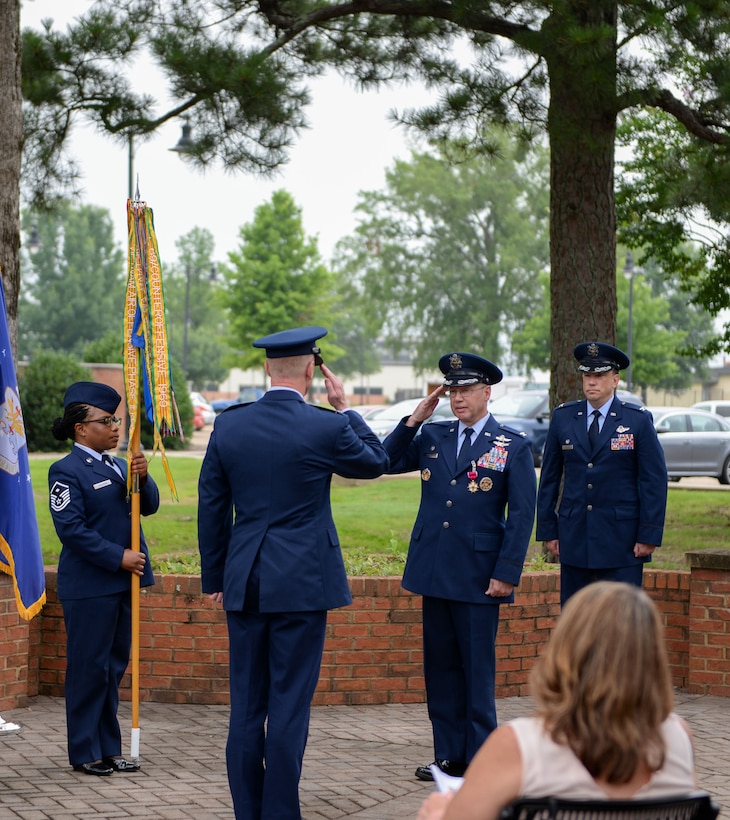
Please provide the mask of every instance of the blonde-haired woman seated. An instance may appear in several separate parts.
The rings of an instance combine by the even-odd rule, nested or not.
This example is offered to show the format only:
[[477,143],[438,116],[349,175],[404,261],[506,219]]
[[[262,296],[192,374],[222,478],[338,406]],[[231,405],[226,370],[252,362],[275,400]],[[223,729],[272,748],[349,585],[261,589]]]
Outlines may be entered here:
[[530,682],[536,705],[534,716],[515,719],[492,733],[474,758],[459,792],[430,794],[419,811],[418,820],[497,820],[501,809],[519,797],[555,796],[570,799],[652,799],[685,793],[698,789],[690,729],[673,711],[673,695],[659,614],[647,594],[635,586],[612,582],[598,582],[584,588],[568,600],[547,647],[532,672]]

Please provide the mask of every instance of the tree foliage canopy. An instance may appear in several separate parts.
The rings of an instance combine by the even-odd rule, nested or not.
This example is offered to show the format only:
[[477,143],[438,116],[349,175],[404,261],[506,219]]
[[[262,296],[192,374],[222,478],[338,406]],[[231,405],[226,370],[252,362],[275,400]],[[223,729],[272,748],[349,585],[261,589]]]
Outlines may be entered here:
[[126,277],[124,254],[114,240],[111,218],[105,209],[88,205],[78,207],[64,205],[52,213],[34,215],[38,231],[38,248],[24,259],[25,281],[19,313],[19,354],[29,356],[40,350],[51,350],[80,356],[86,344],[101,337],[111,328],[117,332],[121,353],[123,334],[123,310]]
[[[354,2],[324,2],[320,0],[159,0],[99,0],[66,32],[24,33],[24,96],[32,110],[27,117],[33,142],[55,157],[76,114],[84,114],[110,134],[143,136],[168,119],[195,112],[198,135],[193,155],[202,165],[218,159],[227,167],[268,171],[284,160],[288,147],[305,123],[306,82],[332,65],[365,87],[418,77],[437,92],[437,101],[423,110],[402,112],[398,118],[439,143],[454,139],[475,150],[490,151],[489,126],[513,124],[529,136],[546,128],[551,148],[551,353],[553,400],[575,392],[577,378],[569,355],[576,342],[587,338],[616,339],[614,152],[617,119],[622,113],[656,108],[708,147],[730,145],[730,0],[697,0],[679,4],[669,0],[521,0],[358,0]],[[168,79],[169,105],[165,110],[144,91],[135,90],[123,69],[141,49],[148,49]]]
[[371,317],[378,317],[386,342],[396,353],[401,347],[413,352],[417,369],[431,370],[445,350],[470,350],[503,363],[512,331],[538,306],[539,291],[533,286],[539,272],[548,268],[547,158],[544,150],[525,151],[523,145],[504,136],[499,141],[499,154],[492,157],[467,157],[454,165],[442,154],[415,153],[409,161],[398,161],[386,175],[385,189],[361,193],[358,209],[362,218],[355,237],[344,241],[339,248],[340,273],[357,291],[356,303]]
[[[699,307],[688,301],[677,277],[667,277],[650,258],[633,268],[633,294],[630,294],[631,284],[626,271],[617,272],[618,320],[617,345],[628,352],[629,324],[632,329],[632,386],[650,387],[672,391],[686,389],[696,379],[703,379],[707,373],[704,361],[691,355],[691,350],[701,347],[713,334],[711,317]],[[546,370],[549,366],[549,277],[544,273],[534,288],[542,306],[512,336],[513,351],[526,366]],[[629,302],[633,316],[629,319]]]
[[165,294],[168,334],[171,354],[181,365],[186,377],[197,390],[204,390],[207,383],[223,381],[227,371],[223,361],[229,351],[227,341],[228,325],[221,299],[220,289],[221,283],[213,258],[214,240],[210,230],[195,228],[177,240],[178,259],[165,272]]
[[[653,272],[678,283],[678,296],[715,316],[730,308],[730,176],[730,147],[712,147],[674,128],[666,113],[652,112],[628,120],[619,132],[620,144],[632,147],[631,157],[623,162],[617,190],[617,209],[621,239],[658,263],[659,269]],[[730,325],[726,321],[721,336],[705,332],[688,336],[685,353],[699,357],[711,356],[721,350],[730,350]]]
[[[235,351],[235,364],[244,369],[264,362],[265,351],[250,347],[256,338],[291,327],[330,324],[333,294],[332,276],[321,262],[315,239],[306,237],[303,229],[300,210],[287,192],[280,190],[272,195],[271,201],[258,207],[252,221],[240,228],[240,248],[229,254],[229,265],[224,267],[225,287],[222,297],[228,312],[231,330],[231,345]],[[329,337],[322,342],[323,355],[340,352]]]

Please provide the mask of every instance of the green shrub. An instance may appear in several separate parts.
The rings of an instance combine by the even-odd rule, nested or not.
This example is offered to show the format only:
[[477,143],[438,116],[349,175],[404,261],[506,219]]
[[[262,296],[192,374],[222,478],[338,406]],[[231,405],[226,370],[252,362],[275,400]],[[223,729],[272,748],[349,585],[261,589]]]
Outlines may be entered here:
[[56,452],[68,450],[71,442],[60,442],[52,436],[51,429],[52,423],[58,417],[63,415],[63,397],[67,388],[75,381],[84,380],[91,380],[91,374],[86,368],[79,364],[76,358],[67,354],[52,352],[43,352],[34,356],[30,363],[19,376],[19,391],[25,424],[28,450],[34,452]]
[[[192,404],[182,368],[178,364],[174,359],[171,363],[172,379],[176,401],[184,433],[184,441],[178,436],[167,437],[162,440],[166,450],[185,450],[190,446],[192,434],[194,430],[193,418],[194,414]],[[153,445],[153,425],[144,417],[141,429],[141,442],[144,448],[150,450]]]
[[101,338],[87,343],[82,350],[83,361],[91,363],[109,363],[124,364],[124,343],[122,337],[117,329],[110,328]]

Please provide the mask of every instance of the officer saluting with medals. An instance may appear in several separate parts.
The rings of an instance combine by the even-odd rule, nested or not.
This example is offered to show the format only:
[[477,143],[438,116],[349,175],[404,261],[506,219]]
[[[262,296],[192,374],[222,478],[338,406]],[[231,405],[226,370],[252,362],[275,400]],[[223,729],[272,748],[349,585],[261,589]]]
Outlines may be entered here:
[[[447,774],[460,776],[497,722],[494,698],[496,658],[495,647],[500,604],[512,602],[514,588],[519,582],[534,520],[536,481],[530,444],[523,434],[499,423],[487,410],[492,386],[504,377],[497,365],[473,354],[455,352],[441,357],[439,364],[445,382],[420,403],[410,417],[403,419],[384,442],[391,464],[390,473],[421,471],[421,502],[412,533],[403,581],[404,588],[423,597],[424,670],[429,713],[434,735],[435,764]],[[456,420],[423,424],[433,413],[442,394],[449,397]],[[418,779],[432,780],[429,766],[419,766],[415,773]]]

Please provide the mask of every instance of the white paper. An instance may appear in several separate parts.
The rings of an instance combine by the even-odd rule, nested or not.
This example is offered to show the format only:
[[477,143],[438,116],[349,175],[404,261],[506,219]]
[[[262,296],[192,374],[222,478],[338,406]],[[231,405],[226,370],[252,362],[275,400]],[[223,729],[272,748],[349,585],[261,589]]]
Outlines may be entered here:
[[438,791],[443,793],[451,791],[455,792],[459,790],[463,782],[464,778],[446,774],[434,763],[429,767],[434,779]]

